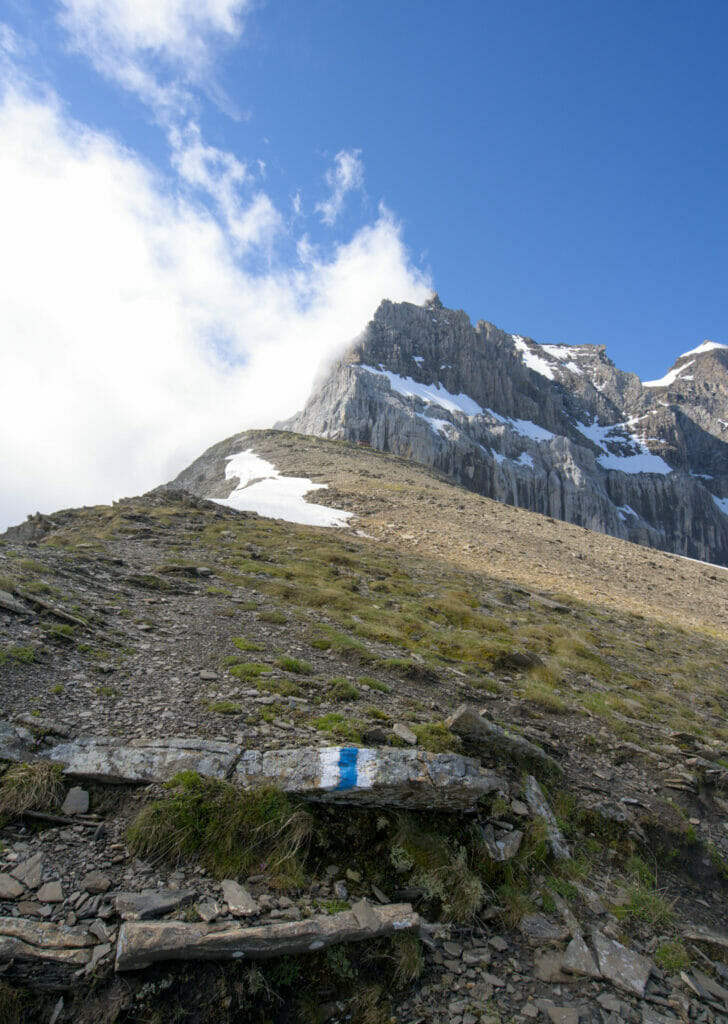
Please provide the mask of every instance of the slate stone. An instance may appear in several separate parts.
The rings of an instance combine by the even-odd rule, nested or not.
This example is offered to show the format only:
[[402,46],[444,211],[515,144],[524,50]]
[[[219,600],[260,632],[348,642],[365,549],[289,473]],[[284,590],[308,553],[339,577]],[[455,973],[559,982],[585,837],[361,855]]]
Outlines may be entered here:
[[392,731],[394,735],[406,743],[413,746],[417,744],[417,737],[413,730],[403,723],[396,723],[393,727]]
[[569,943],[565,952],[563,960],[563,968],[567,973],[595,978],[599,978],[601,974],[595,960],[584,939],[581,935],[575,935]]
[[226,778],[240,752],[238,745],[224,741],[173,737],[159,740],[135,740],[125,744],[109,737],[76,739],[53,747],[46,756],[52,761],[64,765],[64,774],[104,782],[119,783],[166,782],[182,771],[194,771],[203,776],[221,779]]
[[566,842],[558,826],[554,815],[544,795],[538,782],[532,775],[528,775],[524,789],[524,795],[527,803],[533,815],[541,819],[546,827],[549,845],[554,856],[558,859],[570,859],[570,853]]
[[80,884],[82,889],[91,894],[99,894],[107,892],[111,886],[111,879],[103,872],[94,870],[88,873],[82,880]]
[[0,873],[0,900],[13,900],[22,896],[25,891],[24,885],[7,873]]
[[47,903],[59,903],[63,901],[63,896],[62,885],[60,881],[50,881],[41,886],[37,892],[37,898],[40,902]]
[[603,977],[622,989],[642,998],[652,969],[652,963],[648,958],[628,949],[618,942],[607,938],[596,930],[593,934],[593,941],[599,969]]
[[87,791],[79,787],[72,787],[68,792],[61,808],[63,814],[70,816],[78,814],[86,814],[89,809],[89,795]]
[[114,903],[118,914],[125,920],[144,920],[159,917],[191,902],[196,896],[195,890],[166,890],[144,893],[121,893],[116,896]]
[[259,913],[259,906],[248,890],[232,879],[225,879],[221,884],[223,898],[233,916],[238,917],[254,916]]
[[36,889],[41,885],[44,861],[44,856],[42,852],[38,852],[23,862],[11,872],[12,877],[30,889]]
[[563,941],[569,937],[569,929],[561,925],[542,914],[536,913],[524,916],[519,923],[519,929],[531,945],[539,945]]

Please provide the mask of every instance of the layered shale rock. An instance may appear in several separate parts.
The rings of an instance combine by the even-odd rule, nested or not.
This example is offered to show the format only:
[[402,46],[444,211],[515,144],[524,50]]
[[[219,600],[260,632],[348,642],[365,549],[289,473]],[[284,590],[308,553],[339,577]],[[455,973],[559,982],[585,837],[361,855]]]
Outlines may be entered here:
[[607,357],[603,346],[541,345],[480,320],[474,327],[464,312],[445,309],[436,297],[423,306],[383,301],[367,328],[321,382],[302,411],[280,426],[295,432],[358,443],[406,457],[443,472],[459,483],[486,496],[641,544],[721,564],[728,562],[728,347],[707,342],[681,357],[663,379],[643,384],[636,375],[619,371]]

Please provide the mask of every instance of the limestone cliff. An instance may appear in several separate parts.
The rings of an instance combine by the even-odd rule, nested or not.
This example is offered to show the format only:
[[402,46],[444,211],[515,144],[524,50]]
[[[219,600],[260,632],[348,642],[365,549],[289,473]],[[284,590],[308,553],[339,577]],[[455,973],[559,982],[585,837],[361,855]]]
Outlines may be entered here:
[[480,320],[474,327],[465,312],[446,309],[436,296],[422,307],[384,300],[364,332],[322,380],[302,411],[279,426],[296,432],[359,443],[407,457],[448,474],[453,480],[489,497],[639,543],[707,561],[728,564],[728,347],[707,342],[681,357],[663,379],[643,384],[636,375],[619,370],[607,357],[603,346],[541,345]]

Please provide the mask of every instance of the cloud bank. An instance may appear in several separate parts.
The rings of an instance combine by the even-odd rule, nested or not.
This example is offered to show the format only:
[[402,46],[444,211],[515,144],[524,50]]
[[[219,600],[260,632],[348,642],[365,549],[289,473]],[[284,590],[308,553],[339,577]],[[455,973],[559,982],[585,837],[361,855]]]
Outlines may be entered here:
[[[211,148],[191,128],[173,155],[179,178],[161,174],[111,137],[71,120],[56,96],[20,86],[5,82],[0,105],[0,303],[3,314],[0,402],[4,414],[0,442],[0,529],[36,510],[99,502],[142,491],[170,478],[207,445],[243,428],[268,425],[298,408],[306,398],[318,366],[361,330],[382,298],[423,302],[431,283],[411,263],[396,220],[386,209],[323,258],[307,245],[301,262],[254,272],[246,269],[240,249],[270,245],[271,236],[286,229],[270,198],[256,186],[243,200],[238,189],[252,185],[245,164]],[[176,57],[191,45],[191,20],[178,30],[174,18],[187,4],[127,5],[103,4],[116,16],[123,9],[171,19],[166,50]],[[202,7],[216,30],[224,33],[245,4],[212,0]],[[187,182],[208,190],[217,205],[209,211],[182,186]],[[101,4],[67,0],[67,8],[93,16]],[[130,47],[138,45],[140,22],[122,23]],[[332,199],[354,179],[344,171],[341,186],[334,174]]]

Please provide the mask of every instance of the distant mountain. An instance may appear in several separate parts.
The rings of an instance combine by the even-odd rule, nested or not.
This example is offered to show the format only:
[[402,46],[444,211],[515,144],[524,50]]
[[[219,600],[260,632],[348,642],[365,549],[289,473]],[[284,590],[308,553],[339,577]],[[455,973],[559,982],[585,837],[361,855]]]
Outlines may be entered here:
[[278,426],[291,431],[368,445],[440,470],[460,484],[486,496],[631,541],[707,561],[728,565],[728,346],[706,342],[681,356],[663,379],[644,383],[634,374],[621,371],[607,358],[604,346],[540,345],[531,339],[507,333],[482,320],[474,326],[465,312],[446,309],[436,295],[423,306],[383,301],[369,325],[321,381],[301,412]]

